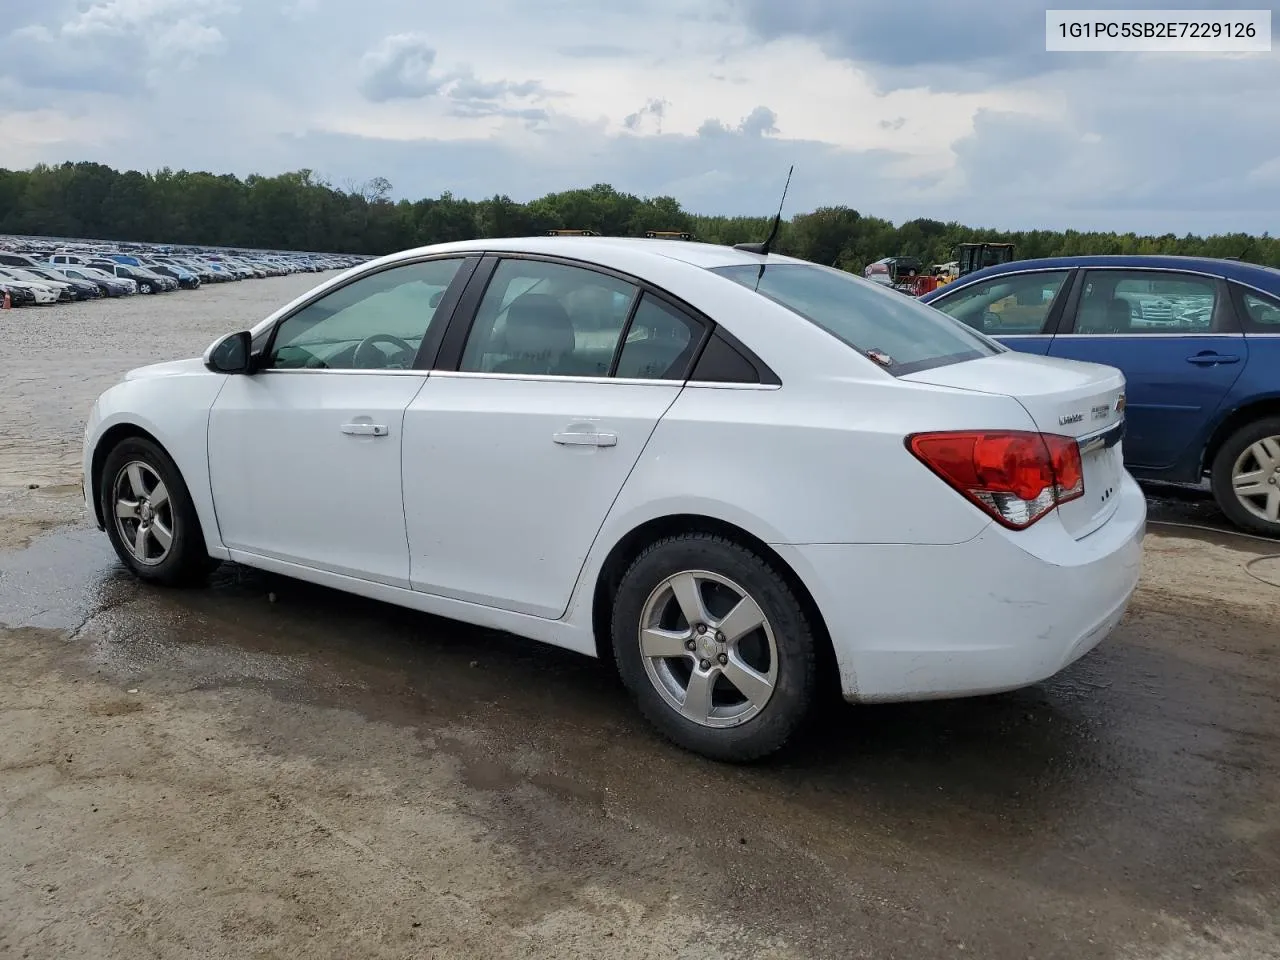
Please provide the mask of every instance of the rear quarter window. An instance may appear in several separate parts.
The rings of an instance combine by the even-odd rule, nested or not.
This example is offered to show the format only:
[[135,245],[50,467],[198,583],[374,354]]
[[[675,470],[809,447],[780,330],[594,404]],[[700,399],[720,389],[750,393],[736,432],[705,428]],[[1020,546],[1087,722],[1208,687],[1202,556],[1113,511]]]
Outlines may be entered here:
[[1233,291],[1236,298],[1238,311],[1244,324],[1246,332],[1258,334],[1266,333],[1273,334],[1280,334],[1280,298],[1234,284]]
[[899,292],[835,269],[814,264],[787,263],[749,264],[710,268],[714,272],[751,289],[811,321],[895,376],[1006,352],[1005,348],[954,319]]

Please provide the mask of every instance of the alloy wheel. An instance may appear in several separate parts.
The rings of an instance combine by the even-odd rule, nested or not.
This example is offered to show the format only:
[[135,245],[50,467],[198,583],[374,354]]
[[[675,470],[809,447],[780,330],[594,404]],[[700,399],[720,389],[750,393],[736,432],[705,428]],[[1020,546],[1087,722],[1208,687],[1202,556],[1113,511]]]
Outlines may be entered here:
[[123,546],[138,563],[148,566],[157,566],[168,557],[175,537],[177,521],[167,487],[156,470],[144,461],[134,460],[124,465],[117,474],[112,486],[116,529]]
[[639,632],[640,653],[647,676],[667,704],[685,718],[701,726],[720,728],[739,726],[759,714],[773,695],[778,677],[778,652],[773,628],[757,602],[738,583],[708,570],[683,571],[665,579],[652,591],[643,608]]

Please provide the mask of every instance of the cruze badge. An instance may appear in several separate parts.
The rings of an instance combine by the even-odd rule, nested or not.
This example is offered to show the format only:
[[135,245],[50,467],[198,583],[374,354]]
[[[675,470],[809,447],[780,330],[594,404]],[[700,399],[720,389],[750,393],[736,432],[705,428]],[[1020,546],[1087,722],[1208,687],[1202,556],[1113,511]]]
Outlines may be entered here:
[[1060,425],[1067,425],[1081,422],[1085,418],[1081,412],[1060,417],[1059,421]]

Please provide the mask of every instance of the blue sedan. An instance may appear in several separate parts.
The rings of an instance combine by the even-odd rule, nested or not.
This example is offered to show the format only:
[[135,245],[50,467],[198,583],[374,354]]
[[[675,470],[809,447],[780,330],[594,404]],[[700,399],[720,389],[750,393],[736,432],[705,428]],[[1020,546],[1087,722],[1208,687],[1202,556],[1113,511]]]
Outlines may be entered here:
[[1280,538],[1280,270],[1231,260],[1166,256],[1084,256],[1016,261],[977,271],[919,298],[1015,350],[1112,365],[1128,378],[1125,464],[1138,478],[1195,484],[1208,477],[1217,502],[1235,525]]

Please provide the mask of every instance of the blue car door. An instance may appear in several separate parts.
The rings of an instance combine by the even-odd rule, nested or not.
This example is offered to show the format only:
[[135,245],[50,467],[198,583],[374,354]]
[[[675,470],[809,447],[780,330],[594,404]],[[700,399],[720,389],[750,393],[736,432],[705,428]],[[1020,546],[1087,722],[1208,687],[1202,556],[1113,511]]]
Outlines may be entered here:
[[1049,355],[1119,367],[1127,379],[1127,421],[1124,458],[1129,466],[1153,471],[1177,466],[1193,442],[1202,443],[1211,421],[1246,364],[1248,348],[1230,304],[1224,280],[1201,273],[1128,268],[1089,268],[1082,272],[1069,299],[1067,311],[1049,350]]
[[1050,347],[1053,327],[1062,310],[1072,271],[1068,269],[1012,271],[971,283],[957,282],[955,290],[947,291],[929,301],[930,305],[1018,351],[1044,355]]

